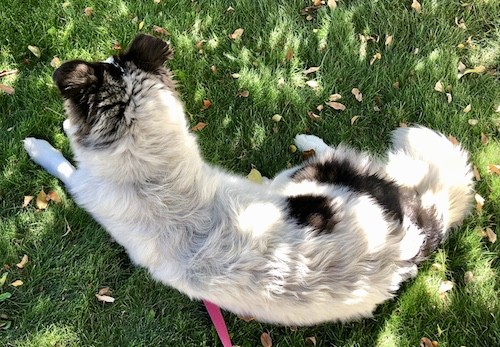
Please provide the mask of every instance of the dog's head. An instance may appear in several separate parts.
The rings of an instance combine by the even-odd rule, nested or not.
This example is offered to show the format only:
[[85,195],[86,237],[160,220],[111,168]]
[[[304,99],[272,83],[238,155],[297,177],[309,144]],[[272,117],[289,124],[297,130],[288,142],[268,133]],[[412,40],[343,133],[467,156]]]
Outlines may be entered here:
[[69,61],[63,64],[54,72],[53,79],[65,101],[65,107],[71,129],[66,129],[74,145],[82,148],[94,150],[101,150],[114,147],[121,141],[132,141],[135,135],[134,127],[148,117],[152,117],[154,109],[163,108],[158,105],[165,95],[171,95],[176,100],[175,87],[170,71],[163,64],[171,57],[172,51],[167,43],[160,39],[141,34],[136,37],[126,52],[112,57],[103,62],[88,62],[80,60]]

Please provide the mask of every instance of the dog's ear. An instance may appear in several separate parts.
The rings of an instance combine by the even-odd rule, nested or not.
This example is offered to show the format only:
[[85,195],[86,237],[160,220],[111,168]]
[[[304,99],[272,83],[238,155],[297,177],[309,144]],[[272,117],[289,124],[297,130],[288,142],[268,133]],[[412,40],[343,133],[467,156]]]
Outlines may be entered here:
[[119,56],[121,61],[132,61],[136,66],[145,71],[153,72],[162,66],[166,61],[172,57],[173,52],[167,42],[155,37],[143,34],[138,34],[125,54]]
[[73,60],[75,61],[70,61],[63,64],[53,73],[53,80],[63,97],[70,98],[80,94],[81,91],[89,88],[99,83],[102,81],[103,69],[102,65],[100,64],[89,63],[81,60]]

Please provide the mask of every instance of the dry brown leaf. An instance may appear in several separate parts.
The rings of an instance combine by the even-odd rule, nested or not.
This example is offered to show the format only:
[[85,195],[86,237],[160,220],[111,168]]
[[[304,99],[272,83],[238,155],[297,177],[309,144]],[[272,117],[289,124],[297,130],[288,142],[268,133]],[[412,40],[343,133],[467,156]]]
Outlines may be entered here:
[[224,12],[229,13],[234,11],[234,8],[231,6],[229,6],[226,10],[226,11]]
[[398,88],[399,90],[400,85],[399,81],[395,81],[392,86],[393,86],[393,88],[397,90]]
[[393,35],[388,35],[387,37],[386,35],[385,45],[388,46],[392,45],[393,39]]
[[318,111],[322,111],[324,109],[324,105],[321,104],[316,107],[316,108]]
[[459,143],[456,137],[455,137],[451,135],[450,136],[449,134],[448,139],[452,144],[456,146],[456,145],[460,144]]
[[200,131],[205,128],[207,124],[202,122],[200,122],[198,123],[190,129],[192,130],[190,131],[197,132],[195,131]]
[[24,254],[20,262],[15,266],[19,268],[19,269],[23,269],[28,262],[29,260],[28,255]]
[[247,90],[243,90],[245,91],[238,91],[237,96],[239,97],[243,97],[245,98],[249,96],[249,91]]
[[56,56],[54,56],[51,61],[50,64],[50,66],[54,68],[58,68],[61,64],[61,63],[60,59]]
[[328,0],[327,2],[327,6],[332,9],[336,9],[337,8],[337,4],[336,0]]
[[440,286],[438,290],[439,294],[442,294],[447,292],[454,288],[454,282],[450,281],[443,281]]
[[356,115],[352,117],[350,121],[352,126],[353,124],[354,126],[354,123],[361,117],[358,115]]
[[11,95],[12,94],[16,91],[15,90],[13,87],[2,84],[0,84],[0,90],[6,93],[7,94]]
[[25,283],[21,280],[17,280],[13,281],[10,285],[14,287],[18,287],[24,284]]
[[112,46],[112,49],[115,50],[121,50],[122,48],[120,43],[118,42],[114,42]]
[[162,27],[155,25],[153,25],[153,31],[158,34],[161,35],[169,35],[169,32],[167,30]]
[[48,204],[47,196],[43,189],[42,189],[36,198],[36,207],[41,210],[43,210],[47,208]]
[[466,113],[470,112],[472,107],[471,104],[468,104],[463,110],[464,113]]
[[279,122],[282,118],[282,116],[278,114],[274,114],[276,115],[273,115],[272,120],[275,122]]
[[23,205],[22,203],[22,208],[24,208],[28,206],[31,201],[32,201],[34,197],[32,196],[24,196]]
[[97,294],[95,295],[98,301],[108,303],[113,303],[115,300],[116,299],[112,297],[107,295],[101,295]]
[[317,342],[315,337],[313,336],[309,337],[306,337],[305,339],[305,343],[309,345],[316,346]]
[[262,332],[260,339],[263,347],[272,347],[272,340],[270,334],[266,332],[264,332],[263,334]]
[[204,99],[203,102],[203,110],[205,110],[211,107],[212,104],[210,100],[208,99]]
[[458,27],[459,28],[465,30],[468,28],[466,26],[463,18],[459,20],[458,21],[458,17],[455,17],[455,23]]
[[318,121],[321,117],[313,112],[312,111],[308,111],[307,113],[310,119],[314,121]]
[[373,65],[376,60],[380,60],[381,58],[381,54],[377,52],[371,59],[370,61],[370,65]]
[[309,150],[303,151],[302,156],[303,160],[308,160],[310,158],[315,156],[316,154],[314,150],[315,149],[311,149]]
[[459,73],[457,76],[458,78],[459,79],[468,74],[474,73],[477,74],[481,74],[485,72],[486,70],[485,66],[481,65],[478,66],[472,69],[466,69],[463,73]]
[[412,4],[411,5],[411,6],[414,10],[416,13],[420,13],[421,11],[421,5],[417,0],[413,0]]
[[491,228],[487,227],[485,231],[486,231],[486,235],[491,243],[495,243],[497,239],[497,235],[496,234]]
[[327,105],[336,110],[343,111],[346,109],[345,105],[342,104],[337,102],[329,101],[331,102],[326,102]]
[[424,337],[420,339],[420,347],[433,347],[432,343],[430,339],[426,337]]
[[91,7],[86,7],[84,10],[84,15],[87,16],[91,16],[93,13],[93,8]]
[[312,0],[313,5],[316,6],[321,6],[321,4],[322,0]]
[[353,88],[351,92],[353,94],[357,101],[361,102],[363,98],[362,94],[358,88]]
[[468,272],[465,272],[464,276],[464,280],[465,284],[467,284],[471,282],[472,282],[474,276],[472,272],[470,271],[466,271]]
[[243,33],[244,33],[244,29],[242,28],[237,28],[233,33],[229,35],[229,38],[234,39],[232,40],[240,39]]
[[214,65],[212,65],[211,68],[212,73],[215,75],[217,74],[217,67]]
[[336,93],[329,96],[329,101],[337,101],[343,97],[340,94]]
[[303,71],[303,74],[306,75],[317,72],[320,68],[321,67],[311,67]]
[[106,295],[110,296],[112,292],[110,288],[111,287],[104,287],[102,288],[98,291],[99,296],[100,295]]
[[483,133],[481,133],[481,142],[483,145],[487,144],[489,140],[487,136]]
[[199,50],[201,50],[203,48],[205,41],[206,40],[202,40],[198,41],[195,45],[195,47]]
[[319,87],[319,83],[317,81],[313,80],[309,80],[307,81],[306,82],[306,86],[307,84],[310,88],[314,89],[318,89]]
[[480,174],[476,165],[474,165],[473,168],[473,174],[475,178],[475,180],[479,182],[480,180],[481,182],[481,179]]
[[247,323],[251,322],[255,320],[255,317],[247,316],[238,316],[238,318],[239,318]]
[[286,53],[285,58],[286,61],[291,61],[293,57],[293,52],[292,48],[289,48]]
[[61,203],[61,199],[58,194],[54,191],[50,191],[47,195],[47,201],[53,201],[58,204]]
[[16,69],[12,69],[14,70],[2,70],[0,73],[0,78],[3,77],[10,76],[8,75],[13,75],[18,73],[18,70]]
[[440,92],[444,92],[444,88],[440,80],[438,80],[435,85],[434,88],[435,91]]
[[446,93],[447,101],[449,105],[452,101],[452,94],[450,93]]
[[479,212],[481,212],[483,208],[485,200],[483,197],[476,193],[474,199],[475,197],[476,205],[476,210]]
[[500,165],[493,164],[489,164],[488,167],[488,172],[493,174],[500,175]]
[[28,45],[28,48],[33,55],[34,55],[38,58],[40,58],[41,54],[41,50],[36,46],[30,45]]

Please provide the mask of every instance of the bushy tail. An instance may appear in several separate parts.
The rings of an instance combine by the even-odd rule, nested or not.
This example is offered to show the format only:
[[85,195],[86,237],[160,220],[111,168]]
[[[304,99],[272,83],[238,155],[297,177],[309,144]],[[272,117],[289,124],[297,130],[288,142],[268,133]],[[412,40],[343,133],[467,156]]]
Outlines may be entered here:
[[[400,184],[415,190],[421,199],[420,208],[424,211],[434,211],[434,215],[440,219],[441,230],[433,230],[432,232],[442,234],[433,236],[442,239],[450,228],[459,224],[470,211],[473,194],[472,170],[468,162],[468,155],[459,145],[455,145],[443,135],[423,127],[412,127],[410,128],[399,128],[392,133],[392,141],[393,145],[388,155],[387,174]],[[432,230],[425,230],[427,235]]]

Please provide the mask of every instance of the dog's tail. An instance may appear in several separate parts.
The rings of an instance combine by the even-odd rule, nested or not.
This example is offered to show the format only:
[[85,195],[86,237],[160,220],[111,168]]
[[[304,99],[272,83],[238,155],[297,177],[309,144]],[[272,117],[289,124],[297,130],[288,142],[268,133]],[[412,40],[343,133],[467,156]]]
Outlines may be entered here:
[[418,262],[424,259],[437,247],[450,228],[459,225],[470,210],[473,194],[472,170],[468,162],[468,155],[458,144],[454,144],[443,135],[423,127],[413,127],[409,128],[399,128],[392,133],[392,147],[389,152],[386,173],[407,191],[407,202],[403,196],[402,201],[406,216],[425,234],[425,240],[414,260]]

